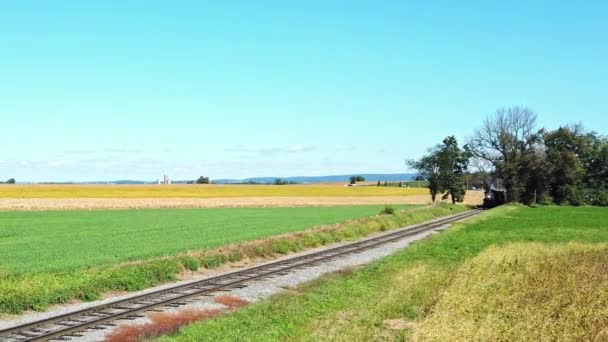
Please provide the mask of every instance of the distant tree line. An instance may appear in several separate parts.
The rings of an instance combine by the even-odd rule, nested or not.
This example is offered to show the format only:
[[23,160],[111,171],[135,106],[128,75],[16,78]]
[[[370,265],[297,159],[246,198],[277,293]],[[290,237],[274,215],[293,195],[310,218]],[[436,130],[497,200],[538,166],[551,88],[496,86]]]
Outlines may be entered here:
[[297,184],[297,182],[292,181],[288,181],[284,179],[280,178],[276,178],[273,183],[275,185],[282,185]]
[[[246,181],[237,183],[231,183],[234,184],[238,184],[259,185],[269,185],[267,184],[279,185],[298,184],[297,182],[291,181],[286,180],[282,178],[277,178],[271,183],[264,183],[258,182],[251,180]],[[204,176],[200,176],[198,179],[191,181],[187,182],[190,184],[213,184],[213,180],[212,182],[209,177]]]
[[[608,138],[592,131],[588,131],[580,124],[562,126],[554,130],[536,127],[537,116],[530,108],[517,106],[500,109],[486,119],[466,145],[460,148],[454,137],[447,137],[442,144],[431,149],[421,159],[409,162],[429,183],[429,188],[432,198],[441,193],[450,194],[458,200],[464,198],[465,186],[474,184],[488,191],[492,189],[504,190],[507,202],[520,202],[525,204],[544,203],[608,206]],[[475,168],[475,172],[468,172],[469,167]]]
[[376,185],[378,186],[391,187],[407,187],[408,185],[402,181],[396,182],[390,182],[386,181],[382,182],[383,181],[378,180]]
[[366,179],[362,176],[358,175],[356,176],[351,176],[350,179],[350,184],[353,185],[357,183],[358,182],[364,182],[365,180]]
[[16,182],[17,181],[13,178],[8,179],[6,182],[0,182],[0,184],[15,184]]
[[196,184],[209,184],[210,182],[209,177],[201,176],[196,180]]

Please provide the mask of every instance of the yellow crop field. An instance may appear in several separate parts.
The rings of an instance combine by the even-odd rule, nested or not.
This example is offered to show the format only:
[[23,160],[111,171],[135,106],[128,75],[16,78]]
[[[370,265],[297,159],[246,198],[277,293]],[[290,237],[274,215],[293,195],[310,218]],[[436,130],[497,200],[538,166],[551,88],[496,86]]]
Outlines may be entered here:
[[362,197],[428,195],[428,189],[420,188],[379,187],[373,186],[346,187],[342,184],[316,184],[314,185],[182,185],[0,185],[0,198],[218,198],[241,197]]

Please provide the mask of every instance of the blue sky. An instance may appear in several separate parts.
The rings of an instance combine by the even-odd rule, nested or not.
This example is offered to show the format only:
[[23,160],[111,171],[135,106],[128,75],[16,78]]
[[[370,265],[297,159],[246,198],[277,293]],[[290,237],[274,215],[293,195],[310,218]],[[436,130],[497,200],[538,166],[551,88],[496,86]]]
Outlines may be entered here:
[[1,128],[0,179],[14,177],[21,181],[156,179],[164,172],[179,180],[207,174],[213,178],[405,171],[404,159],[419,157],[426,149],[451,133],[464,141],[484,117],[503,105],[528,105],[538,113],[541,125],[551,128],[576,121],[607,134],[608,46],[608,3],[588,1],[581,4],[525,1],[496,2],[328,1],[259,1],[7,1],[0,3],[0,110]]

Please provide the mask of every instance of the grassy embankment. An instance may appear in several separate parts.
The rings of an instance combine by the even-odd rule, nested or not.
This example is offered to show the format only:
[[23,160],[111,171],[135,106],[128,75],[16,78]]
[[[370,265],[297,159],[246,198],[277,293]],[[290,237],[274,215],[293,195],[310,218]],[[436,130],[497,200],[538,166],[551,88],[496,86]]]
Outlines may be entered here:
[[348,187],[338,184],[328,185],[209,185],[76,185],[13,185],[0,187],[0,198],[214,198],[237,197],[275,197],[279,196],[290,197],[352,197],[424,195],[428,194],[428,189],[384,187]]
[[[213,268],[227,262],[236,262],[244,259],[284,254],[339,241],[358,238],[376,232],[416,223],[467,209],[463,206],[443,206],[413,210],[399,210],[393,215],[376,215],[383,206],[309,208],[249,208],[178,210],[34,212],[0,212],[0,258],[2,262],[0,272],[0,311],[17,313],[27,309],[42,310],[51,304],[62,303],[75,299],[90,300],[99,298],[100,294],[107,291],[138,290],[175,279],[183,270],[196,270],[201,267]],[[263,240],[251,241],[283,233],[291,234]],[[305,230],[314,226],[322,227]]]
[[162,338],[163,342],[208,340],[221,341],[333,340],[343,341],[408,340],[504,340],[608,340],[608,208],[584,208],[550,207],[540,208],[502,207],[429,239],[420,242],[403,251],[363,269],[330,276],[224,316],[185,328],[176,336]]

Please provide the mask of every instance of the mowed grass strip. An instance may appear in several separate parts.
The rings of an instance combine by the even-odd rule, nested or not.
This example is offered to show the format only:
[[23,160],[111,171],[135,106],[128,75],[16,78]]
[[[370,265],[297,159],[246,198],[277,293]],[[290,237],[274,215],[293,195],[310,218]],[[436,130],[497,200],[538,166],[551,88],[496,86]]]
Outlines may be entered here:
[[377,187],[368,186],[354,187],[347,187],[343,184],[319,185],[204,185],[185,185],[178,184],[174,185],[0,185],[0,198],[212,198],[235,197],[347,197],[427,195],[429,189],[417,188]]
[[[337,206],[333,207],[267,208],[226,208],[102,211],[0,212],[0,270],[10,273],[64,271],[178,254],[186,251],[206,249],[243,241],[258,239],[274,235],[298,231],[308,228],[376,215],[384,206]],[[401,209],[411,208],[415,206],[396,206]]]
[[[177,279],[178,275],[185,271],[194,271],[200,268],[214,268],[223,264],[242,260],[286,254],[341,241],[358,239],[376,232],[385,231],[468,210],[469,207],[460,205],[456,206],[442,204],[432,207],[396,210],[391,214],[381,214],[331,225],[327,225],[277,236],[208,249],[199,249],[158,258],[142,259],[131,262],[121,262],[90,268],[74,268],[65,266],[64,270],[54,272],[51,268],[38,272],[23,271],[20,273],[0,271],[0,312],[15,313],[30,309],[37,310],[44,310],[50,305],[76,300],[94,300],[107,291],[135,291]],[[129,242],[130,237],[122,234],[120,240],[115,242],[129,245],[136,251],[144,250],[145,246],[135,241]],[[154,234],[153,239],[162,246],[165,240],[171,241],[170,234],[162,230],[159,234]],[[68,242],[57,243],[58,251],[53,253],[58,256],[63,252],[70,254]],[[96,240],[99,245],[106,245],[104,234]],[[35,259],[36,244],[32,244],[30,250]],[[203,234],[204,230],[195,230],[192,235]],[[235,216],[224,216],[224,220],[234,220]],[[361,215],[361,208],[351,208]],[[79,256],[86,258],[84,250]],[[5,234],[6,239],[15,234]],[[383,212],[391,212],[383,207]],[[91,252],[97,248],[91,246]]]
[[[605,273],[608,233],[608,208],[579,208],[557,207],[531,208],[507,206],[493,210],[445,232],[415,244],[364,269],[329,276],[224,316],[184,328],[175,336],[161,338],[162,342],[213,340],[218,341],[344,341],[460,340],[454,336],[462,336],[465,340],[532,340],[554,340],[564,333],[576,340],[606,340],[606,302],[608,295]],[[491,319],[493,312],[509,317],[512,325],[506,326]],[[502,303],[490,298],[501,293],[511,300]],[[456,335],[450,327],[459,323],[468,324]],[[469,310],[463,318],[449,314]],[[453,319],[446,327],[435,327],[434,323],[442,324]],[[506,281],[493,288],[494,279]],[[525,322],[545,325],[536,329]],[[571,242],[587,245],[569,247]],[[522,302],[532,298],[534,304]],[[527,248],[531,253],[518,253]],[[534,305],[543,310],[531,310]]]

